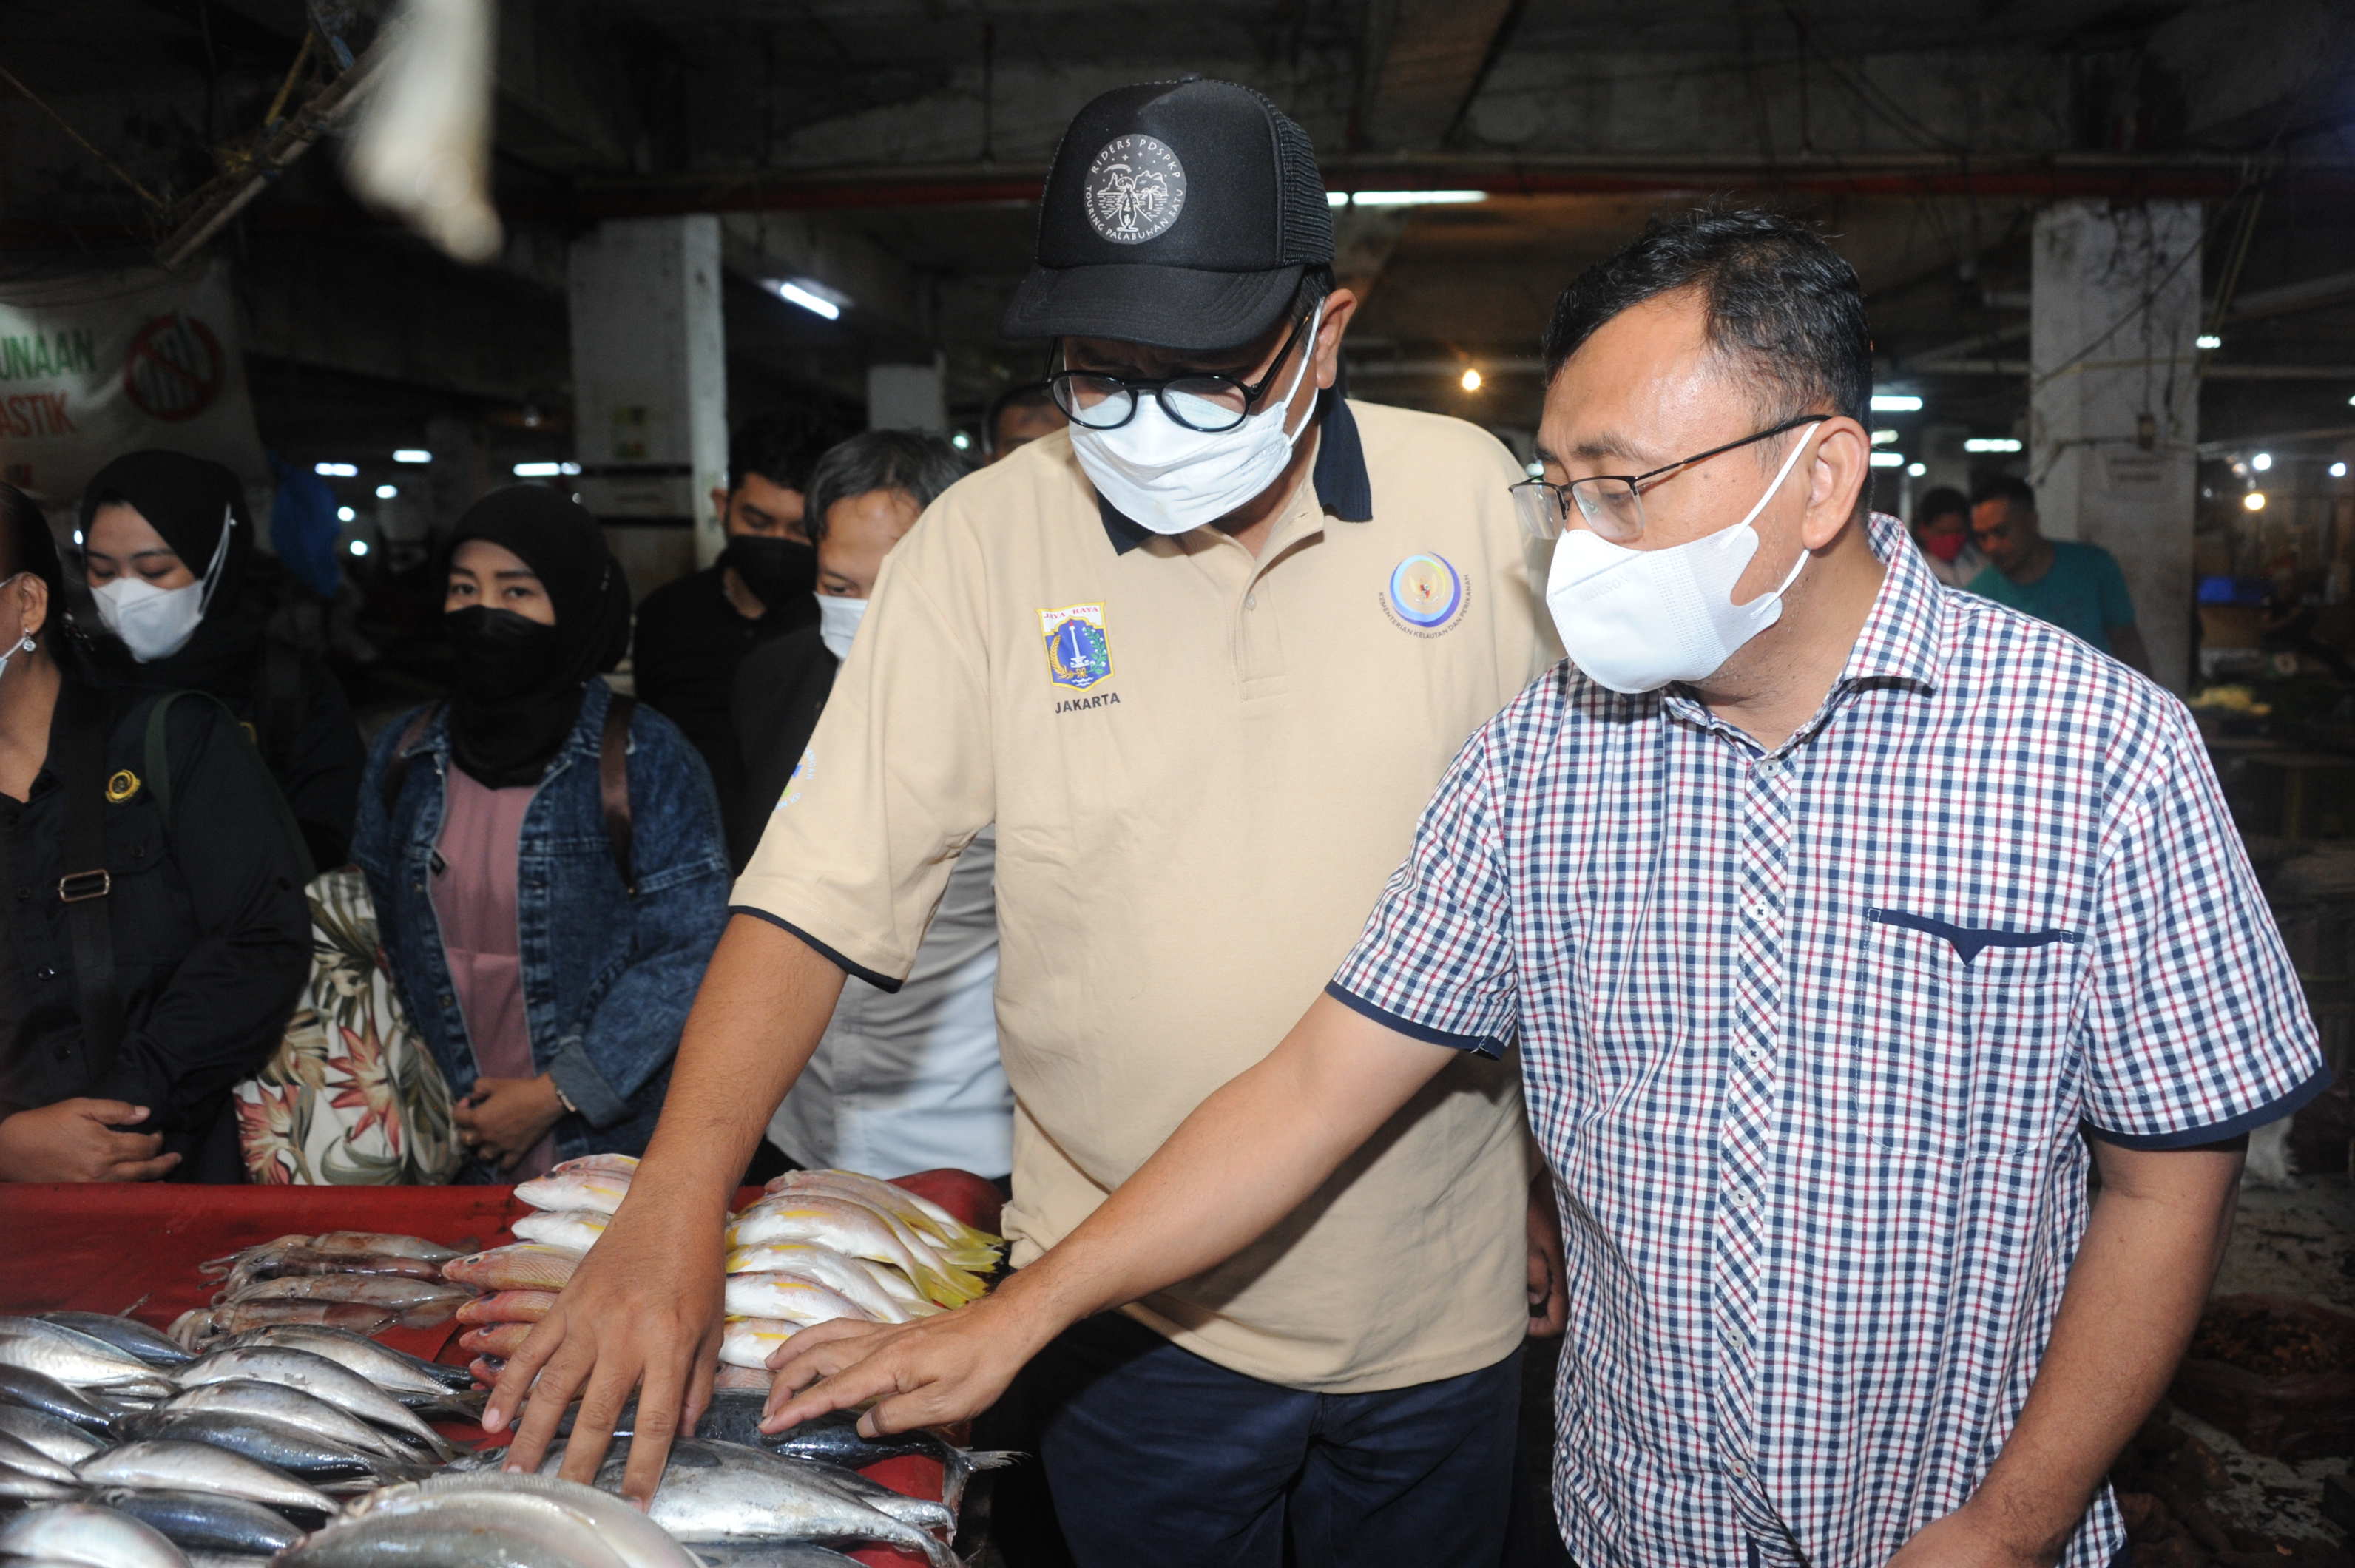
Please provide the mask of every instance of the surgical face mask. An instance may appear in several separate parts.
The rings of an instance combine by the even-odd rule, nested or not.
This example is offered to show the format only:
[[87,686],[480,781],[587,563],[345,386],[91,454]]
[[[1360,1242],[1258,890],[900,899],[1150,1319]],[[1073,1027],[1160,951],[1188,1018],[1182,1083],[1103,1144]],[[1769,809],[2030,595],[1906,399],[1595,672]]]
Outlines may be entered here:
[[234,517],[225,513],[221,532],[211,560],[199,581],[166,591],[131,575],[91,588],[102,624],[123,642],[136,661],[149,664],[173,656],[186,645],[202,622],[227,553]]
[[1679,546],[1641,551],[1611,543],[1584,528],[1564,533],[1556,545],[1547,589],[1547,603],[1567,654],[1586,675],[1611,690],[1630,694],[1650,691],[1677,681],[1695,682],[1714,673],[1743,645],[1779,619],[1783,596],[1809,559],[1804,548],[1781,585],[1742,606],[1732,603],[1732,594],[1762,541],[1752,522],[1778,491],[1809,443],[1799,441],[1757,502],[1737,524]]
[[850,598],[822,594],[816,596],[820,613],[820,634],[822,644],[839,660],[847,659],[868,603],[866,598]]
[[1247,417],[1232,429],[1212,432],[1190,430],[1169,417],[1156,396],[1140,393],[1138,408],[1127,423],[1113,430],[1093,430],[1073,421],[1069,427],[1075,454],[1096,490],[1129,518],[1157,534],[1178,536],[1235,511],[1265,490],[1286,466],[1298,434],[1286,427],[1315,349],[1323,308],[1320,302],[1302,339],[1302,362],[1281,402]]

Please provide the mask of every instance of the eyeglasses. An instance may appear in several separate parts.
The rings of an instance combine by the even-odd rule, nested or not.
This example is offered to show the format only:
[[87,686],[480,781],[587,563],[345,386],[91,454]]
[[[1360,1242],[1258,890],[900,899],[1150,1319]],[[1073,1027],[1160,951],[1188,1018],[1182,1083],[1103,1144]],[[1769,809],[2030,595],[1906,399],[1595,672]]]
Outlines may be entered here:
[[1047,378],[1055,404],[1074,422],[1093,430],[1116,430],[1132,421],[1145,394],[1156,395],[1164,412],[1181,427],[1214,434],[1237,428],[1276,379],[1311,318],[1297,321],[1263,379],[1255,385],[1221,374],[1191,374],[1156,380],[1131,379],[1100,372],[1068,369],[1051,370]]
[[1834,417],[1827,412],[1802,415],[1759,432],[1637,475],[1593,475],[1559,486],[1537,478],[1509,486],[1522,524],[1537,539],[1557,539],[1569,525],[1572,502],[1585,526],[1603,539],[1625,544],[1640,537],[1645,528],[1641,492],[1677,473],[1712,457]]

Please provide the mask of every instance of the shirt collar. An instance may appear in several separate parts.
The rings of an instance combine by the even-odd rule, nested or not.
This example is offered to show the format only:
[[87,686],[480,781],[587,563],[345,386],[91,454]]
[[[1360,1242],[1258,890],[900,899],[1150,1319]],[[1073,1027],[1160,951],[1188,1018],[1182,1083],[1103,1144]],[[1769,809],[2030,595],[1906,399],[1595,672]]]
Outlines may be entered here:
[[[1320,392],[1318,400],[1319,443],[1312,471],[1312,481],[1321,509],[1347,522],[1367,522],[1372,518],[1372,496],[1360,434],[1348,406],[1344,385],[1337,381],[1336,386]],[[1155,537],[1152,531],[1126,517],[1099,492],[1096,497],[1103,524],[1116,554],[1124,554]]]
[[[1809,740],[1849,695],[1869,687],[1902,687],[1925,693],[1937,689],[1942,621],[1941,585],[1929,572],[1905,526],[1894,517],[1876,512],[1868,514],[1867,540],[1885,569],[1884,579],[1841,672],[1815,715],[1786,740],[1780,751],[1792,751]],[[1756,742],[1712,712],[1679,683],[1660,692],[1663,712],[1753,747]]]

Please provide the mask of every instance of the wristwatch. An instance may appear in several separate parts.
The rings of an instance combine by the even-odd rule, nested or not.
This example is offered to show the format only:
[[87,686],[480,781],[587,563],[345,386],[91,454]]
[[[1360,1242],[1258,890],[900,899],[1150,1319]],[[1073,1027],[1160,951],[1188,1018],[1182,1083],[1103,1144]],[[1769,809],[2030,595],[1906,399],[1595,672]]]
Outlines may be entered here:
[[573,1104],[559,1083],[551,1077],[549,1081],[554,1093],[560,1106],[565,1113],[576,1115],[580,1114],[577,1105]]

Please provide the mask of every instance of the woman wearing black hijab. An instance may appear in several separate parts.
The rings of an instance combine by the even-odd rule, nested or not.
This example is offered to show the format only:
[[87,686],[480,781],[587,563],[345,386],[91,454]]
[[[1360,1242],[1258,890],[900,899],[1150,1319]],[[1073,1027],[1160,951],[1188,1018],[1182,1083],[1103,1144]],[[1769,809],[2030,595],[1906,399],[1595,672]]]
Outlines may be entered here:
[[154,776],[146,741],[159,691],[94,681],[78,631],[59,616],[64,577],[45,518],[19,491],[0,485],[0,883],[14,891],[0,905],[0,1181],[175,1180],[236,1182],[245,1178],[229,1091],[272,1055],[311,964],[311,929],[293,844],[260,762],[216,703],[182,699],[170,706],[161,731],[165,777]]
[[119,457],[101,470],[86,488],[80,517],[86,571],[104,628],[118,639],[138,667],[128,677],[138,684],[207,692],[219,699],[247,725],[303,830],[314,862],[322,870],[346,863],[364,748],[341,686],[314,655],[264,638],[241,593],[257,544],[240,485],[233,472],[218,464],[160,449]]
[[670,720],[613,693],[600,677],[627,646],[629,592],[593,518],[553,488],[518,484],[486,496],[460,519],[452,552],[444,609],[459,680],[450,700],[406,714],[378,737],[362,784],[353,851],[368,876],[385,951],[411,1019],[461,1099],[456,1115],[473,1180],[523,1179],[559,1159],[602,1152],[640,1153],[652,1132],[687,1012],[724,922],[729,873],[715,796],[702,761]]

